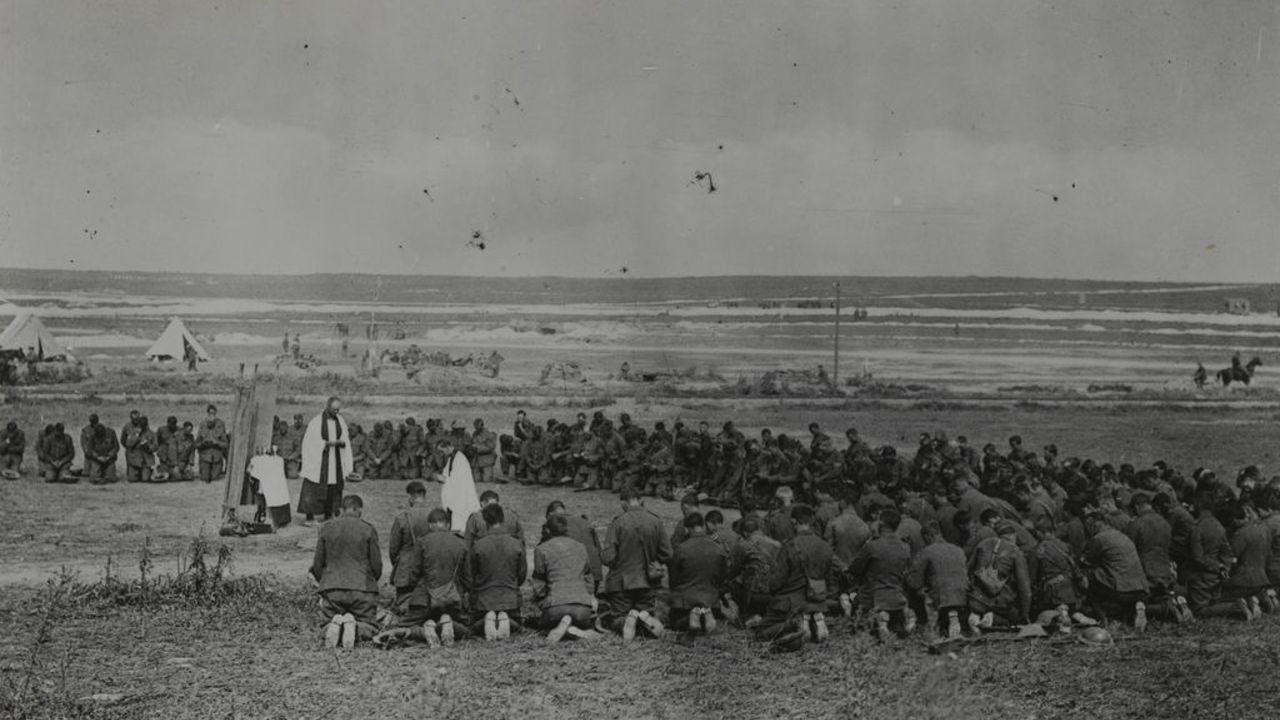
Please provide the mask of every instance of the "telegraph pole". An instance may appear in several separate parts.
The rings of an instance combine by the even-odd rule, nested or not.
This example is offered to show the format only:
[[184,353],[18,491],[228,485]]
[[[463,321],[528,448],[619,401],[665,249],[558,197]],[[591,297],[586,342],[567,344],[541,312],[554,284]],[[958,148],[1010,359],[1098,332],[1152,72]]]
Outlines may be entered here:
[[840,292],[840,282],[834,282],[835,294],[835,313],[834,336],[834,357],[832,377],[833,387],[838,389],[839,385],[839,354],[840,332],[840,307],[841,303]]

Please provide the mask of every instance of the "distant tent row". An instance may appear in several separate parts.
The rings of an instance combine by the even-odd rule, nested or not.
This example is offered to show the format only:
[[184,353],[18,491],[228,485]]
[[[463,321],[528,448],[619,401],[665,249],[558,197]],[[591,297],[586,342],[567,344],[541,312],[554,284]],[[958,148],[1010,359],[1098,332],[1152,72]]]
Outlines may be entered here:
[[72,359],[65,346],[54,337],[37,316],[29,312],[18,314],[0,336],[0,354],[7,356],[15,355],[26,361],[39,361],[59,359]]
[[193,351],[198,361],[209,361],[211,358],[195,337],[186,327],[180,318],[174,317],[161,335],[146,353],[148,357],[154,361],[181,360],[186,359],[188,350]]
[[[28,311],[16,316],[0,336],[0,354],[6,357],[15,356],[25,360],[43,361],[59,359],[74,360],[64,344],[58,341],[37,316]],[[212,358],[179,318],[173,317],[164,331],[145,354],[154,361],[185,360],[189,349],[199,361],[208,361]]]

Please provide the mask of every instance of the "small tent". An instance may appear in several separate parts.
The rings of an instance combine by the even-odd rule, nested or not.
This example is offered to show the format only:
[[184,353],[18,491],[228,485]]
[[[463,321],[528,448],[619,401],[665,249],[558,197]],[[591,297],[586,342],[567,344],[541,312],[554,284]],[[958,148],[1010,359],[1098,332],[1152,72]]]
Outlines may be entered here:
[[207,361],[211,358],[194,336],[185,326],[180,318],[174,317],[164,331],[147,352],[147,356],[153,360],[184,360],[189,347],[200,361]]
[[[58,342],[37,316],[28,312],[17,315],[0,336],[0,352],[7,356],[17,355],[28,361],[37,361],[71,357],[64,345]],[[35,357],[27,357],[29,351],[33,352]]]

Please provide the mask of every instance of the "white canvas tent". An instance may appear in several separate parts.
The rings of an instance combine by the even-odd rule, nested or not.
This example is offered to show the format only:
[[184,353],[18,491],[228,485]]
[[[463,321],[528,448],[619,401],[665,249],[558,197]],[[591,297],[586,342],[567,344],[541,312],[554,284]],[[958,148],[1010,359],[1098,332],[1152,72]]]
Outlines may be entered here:
[[[54,337],[37,316],[28,312],[17,315],[0,336],[0,352],[9,353],[19,353],[27,360],[48,360],[60,357],[71,358],[65,346]],[[34,351],[34,358],[26,357],[28,350]]]
[[193,350],[198,360],[203,361],[210,361],[210,356],[178,317],[173,317],[164,331],[147,352],[147,356],[153,360],[184,360],[188,346]]

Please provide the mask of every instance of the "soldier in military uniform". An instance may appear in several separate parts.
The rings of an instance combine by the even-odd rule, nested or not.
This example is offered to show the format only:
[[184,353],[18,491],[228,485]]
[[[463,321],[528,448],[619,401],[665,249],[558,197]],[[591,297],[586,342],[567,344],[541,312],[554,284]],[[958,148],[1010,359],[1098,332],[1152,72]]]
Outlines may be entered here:
[[644,507],[638,490],[624,487],[620,495],[622,511],[610,524],[601,550],[602,562],[610,569],[605,581],[605,592],[609,605],[612,629],[622,635],[625,640],[633,639],[640,627],[655,636],[662,634],[664,625],[654,616],[657,590],[661,587],[666,565],[672,556],[672,549],[662,520]]

